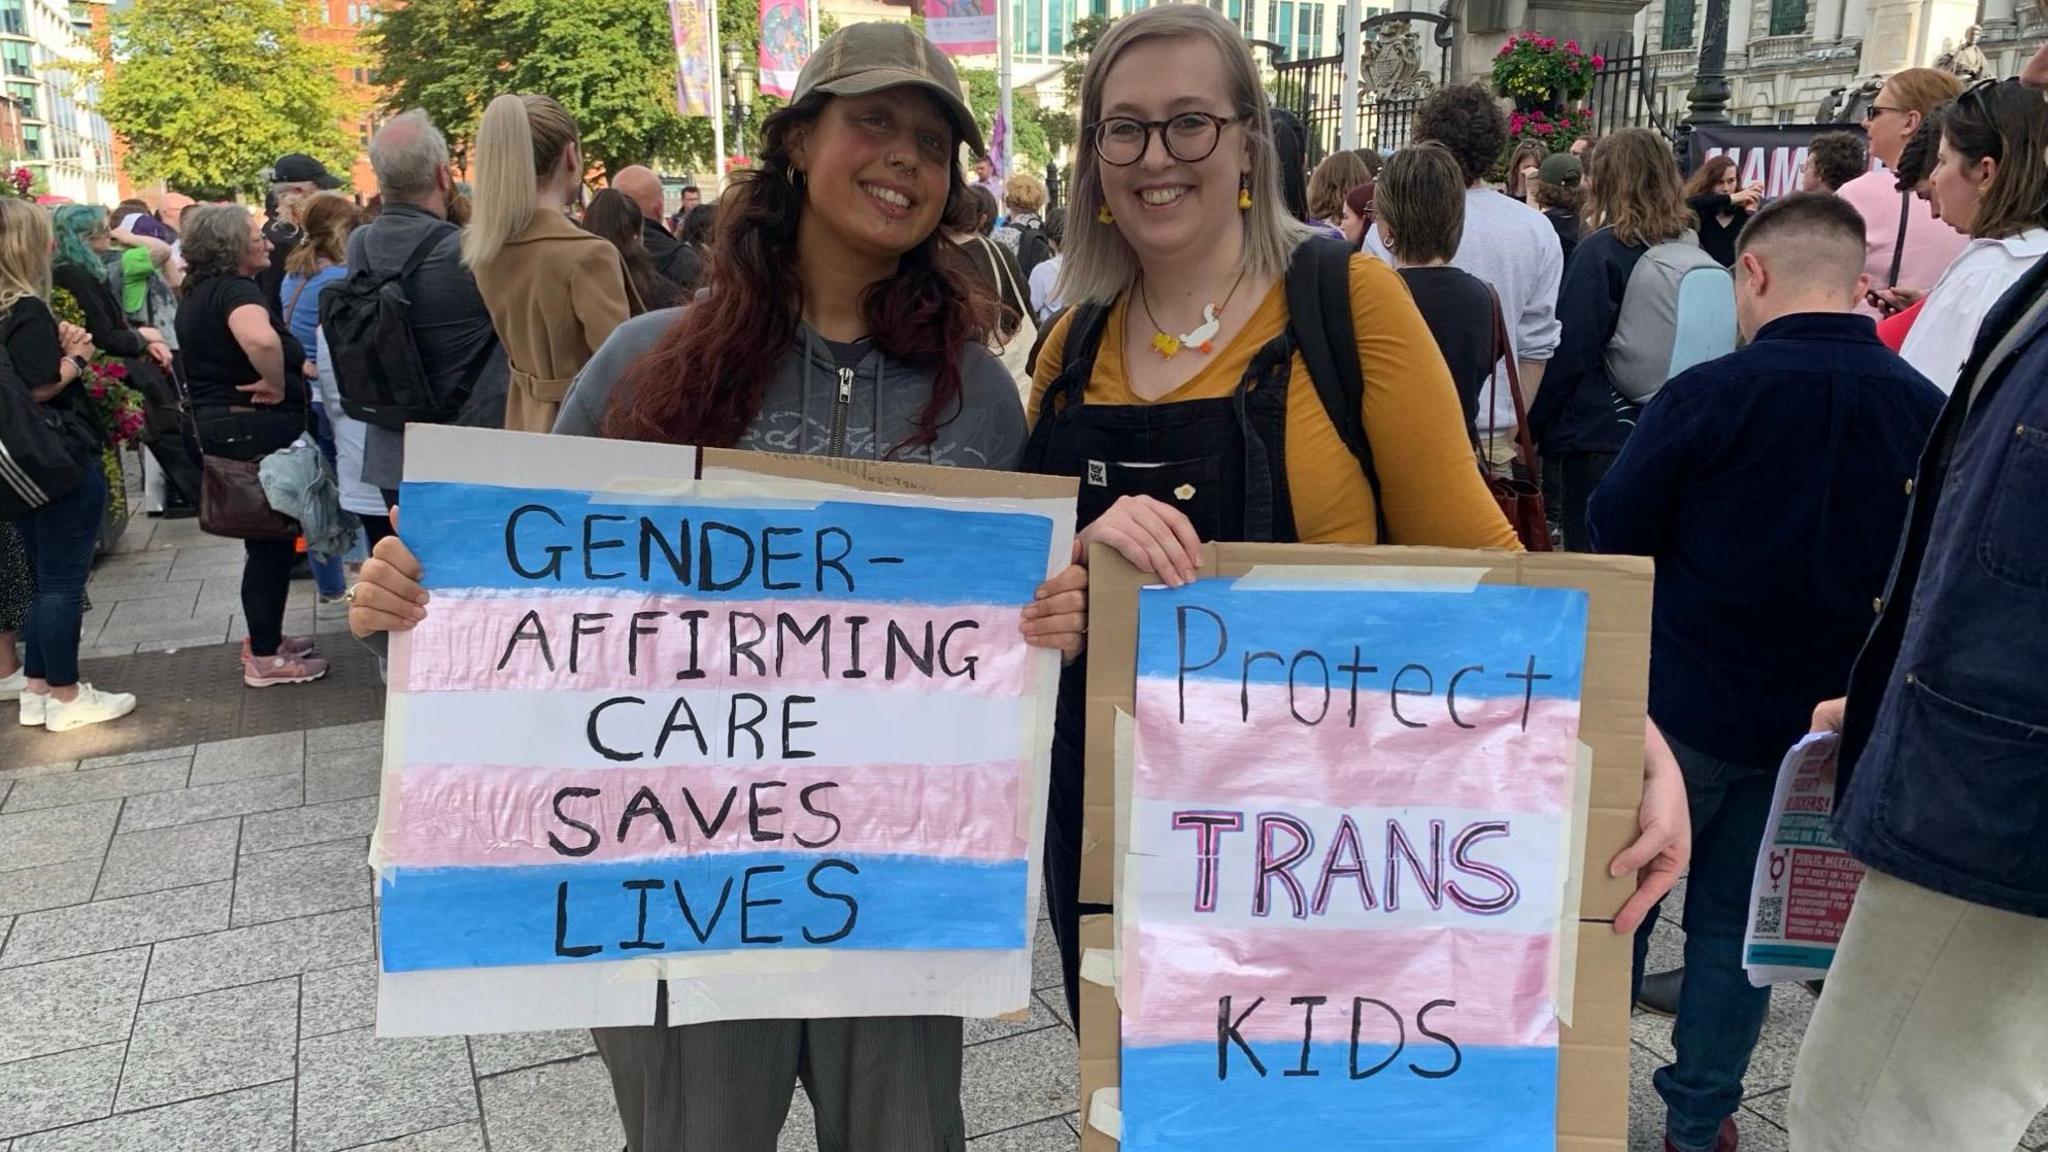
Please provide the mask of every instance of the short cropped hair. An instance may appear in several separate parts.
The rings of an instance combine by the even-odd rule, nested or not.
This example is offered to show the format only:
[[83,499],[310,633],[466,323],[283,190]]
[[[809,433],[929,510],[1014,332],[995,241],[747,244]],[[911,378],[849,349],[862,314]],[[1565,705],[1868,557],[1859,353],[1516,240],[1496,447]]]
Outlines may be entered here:
[[1465,186],[1460,165],[1449,150],[1438,144],[1427,143],[1400,150],[1387,159],[1375,184],[1374,211],[1391,233],[1390,248],[1402,265],[1418,265],[1450,260],[1457,252],[1462,236],[1465,208]]
[[249,211],[238,204],[206,204],[187,209],[182,219],[180,253],[187,266],[188,283],[215,277],[237,275],[252,243]]
[[1412,134],[1415,140],[1438,143],[1447,149],[1456,160],[1468,186],[1492,170],[1507,147],[1510,122],[1492,94],[1478,85],[1448,86],[1425,99],[1415,113]]
[[1843,131],[1820,133],[1809,141],[1809,157],[1816,173],[1829,190],[1836,190],[1868,170],[1868,143],[1861,134]]
[[1016,173],[1005,182],[1003,198],[1005,206],[1013,212],[1037,214],[1044,209],[1048,195],[1045,183],[1032,173]]
[[389,202],[413,204],[437,191],[437,171],[451,162],[450,152],[444,136],[437,130],[424,110],[412,109],[388,120],[374,135],[369,146],[369,157],[383,197]]
[[1814,282],[1825,276],[1839,281],[1832,286],[1848,294],[1864,268],[1866,225],[1863,217],[1848,201],[1828,192],[1792,193],[1763,206],[1747,223],[1737,239],[1737,256],[1761,249],[1786,248],[1785,257],[1774,266],[1778,274]]

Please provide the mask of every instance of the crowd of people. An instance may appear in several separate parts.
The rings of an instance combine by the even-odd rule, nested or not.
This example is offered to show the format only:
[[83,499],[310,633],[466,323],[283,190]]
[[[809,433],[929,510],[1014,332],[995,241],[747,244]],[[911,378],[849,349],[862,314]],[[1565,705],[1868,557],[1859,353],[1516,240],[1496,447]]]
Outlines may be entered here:
[[[1871,868],[1807,1037],[1789,1110],[1795,1149],[2009,1149],[2047,1100],[2048,699],[2028,672],[2048,636],[2048,335],[2048,107],[2037,87],[1911,68],[1888,79],[1857,133],[1816,137],[1795,191],[1771,199],[1723,157],[1683,174],[1666,139],[1646,129],[1615,130],[1558,151],[1511,142],[1506,114],[1485,89],[1453,85],[1421,102],[1406,148],[1308,157],[1300,127],[1272,108],[1240,33],[1208,7],[1166,4],[1112,24],[1089,57],[1076,110],[1085,150],[1063,206],[1029,173],[998,182],[953,66],[907,26],[853,24],[822,45],[724,193],[664,221],[662,181],[646,166],[621,169],[592,197],[577,124],[545,94],[500,94],[483,113],[466,185],[423,112],[390,119],[370,143],[380,196],[360,207],[308,156],[279,160],[270,221],[232,204],[125,215],[0,200],[0,340],[37,402],[66,407],[94,350],[175,370],[201,458],[249,463],[305,438],[320,446],[369,555],[353,577],[334,552],[311,559],[318,590],[373,647],[426,614],[421,569],[400,533],[403,424],[350,391],[364,330],[335,321],[337,294],[397,284],[417,381],[408,418],[549,433],[1082,476],[1077,529],[1170,586],[1198,579],[1205,540],[1613,551],[1657,560],[1640,834],[1612,867],[1639,880],[1614,929],[1636,934],[1635,999],[1676,1016],[1675,1061],[1655,1074],[1675,1152],[1727,1152],[1767,999],[1741,968],[1749,886],[1780,758],[1809,728],[1841,730],[1844,839]],[[955,1147],[960,1139],[961,1022],[932,1017],[666,1025],[598,1031],[631,1148],[768,1149],[801,1077],[833,1148]],[[105,480],[88,481],[0,535],[0,625],[24,631],[0,635],[0,690],[19,697],[21,721],[60,731],[125,715],[135,700],[78,682],[77,624]],[[1071,1010],[1077,993],[1086,623],[1085,548],[1021,612],[1025,637],[1062,654],[1044,874]],[[318,680],[328,667],[311,638],[283,634],[293,542],[245,540],[243,681],[253,688]],[[1689,863],[1683,971],[1642,971],[1661,899]],[[50,313],[52,284],[78,297],[83,327]],[[1549,517],[1504,512],[1540,491]]]

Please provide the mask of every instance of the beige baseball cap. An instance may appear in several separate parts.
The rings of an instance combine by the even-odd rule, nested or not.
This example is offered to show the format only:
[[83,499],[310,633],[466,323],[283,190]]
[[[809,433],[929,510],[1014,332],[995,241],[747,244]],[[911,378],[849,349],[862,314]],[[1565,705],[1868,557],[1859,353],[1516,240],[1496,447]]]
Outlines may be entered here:
[[905,23],[867,22],[842,27],[820,45],[800,71],[791,102],[798,103],[815,91],[837,96],[859,96],[901,86],[918,86],[932,93],[949,115],[961,139],[978,155],[986,150],[984,139],[966,102],[961,80],[949,58]]

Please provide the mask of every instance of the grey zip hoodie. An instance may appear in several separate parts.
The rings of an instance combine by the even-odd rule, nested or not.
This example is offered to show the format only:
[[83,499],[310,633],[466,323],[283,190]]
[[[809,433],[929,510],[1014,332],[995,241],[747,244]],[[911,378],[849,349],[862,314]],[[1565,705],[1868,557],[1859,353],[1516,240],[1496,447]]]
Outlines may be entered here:
[[[873,347],[857,367],[843,374],[825,343],[802,324],[794,346],[784,351],[763,399],[761,410],[736,446],[743,449],[793,454],[826,455],[1005,470],[1018,467],[1028,431],[1016,384],[998,360],[976,344],[961,352],[962,400],[959,413],[939,428],[936,442],[889,457],[890,450],[911,437],[930,390],[929,374],[891,360]],[[558,434],[598,437],[613,390],[629,364],[657,344],[684,309],[677,307],[646,313],[619,326],[581,371],[562,405],[553,431]]]

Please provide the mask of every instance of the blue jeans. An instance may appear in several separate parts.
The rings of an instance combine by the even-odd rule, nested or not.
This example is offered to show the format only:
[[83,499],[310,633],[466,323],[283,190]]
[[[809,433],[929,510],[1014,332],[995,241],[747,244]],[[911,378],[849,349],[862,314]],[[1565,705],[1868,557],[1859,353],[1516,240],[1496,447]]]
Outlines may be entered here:
[[[343,558],[339,556],[325,562],[308,556],[308,566],[320,595],[330,598],[342,595],[346,589]],[[336,462],[336,449],[331,426],[322,404],[316,401],[311,404],[315,441],[331,466]]]
[[[1752,987],[1742,967],[1742,952],[1753,874],[1776,780],[1776,766],[1743,765],[1712,758],[1667,737],[1683,772],[1690,809],[1693,846],[1683,914],[1685,974],[1673,1033],[1676,1061],[1654,1073],[1654,1085],[1667,1106],[1666,1132],[1673,1146],[1689,1152],[1712,1149],[1722,1121],[1736,1111],[1742,1099],[1742,1083],[1767,1013],[1770,991]],[[1636,935],[1632,994],[1639,991],[1649,939],[1661,909],[1653,909]]]
[[16,524],[36,577],[36,594],[30,605],[24,627],[23,667],[28,678],[43,680],[53,687],[68,687],[79,682],[78,657],[85,591],[108,498],[107,479],[95,460],[78,487]]

